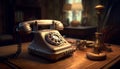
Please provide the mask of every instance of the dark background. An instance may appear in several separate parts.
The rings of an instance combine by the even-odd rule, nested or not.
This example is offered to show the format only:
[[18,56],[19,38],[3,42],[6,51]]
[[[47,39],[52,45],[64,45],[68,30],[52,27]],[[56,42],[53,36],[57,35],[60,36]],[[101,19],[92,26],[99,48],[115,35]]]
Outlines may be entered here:
[[[61,18],[59,17],[63,14],[62,9],[63,5],[65,2],[65,0],[0,0],[0,35],[8,34],[14,36],[15,36],[16,33],[15,28],[18,24],[19,23],[23,21],[35,19],[55,19],[60,20]],[[120,44],[120,28],[119,30],[120,24],[120,0],[99,0],[102,2],[99,2],[105,6],[103,17],[103,22],[105,22],[105,28],[103,29],[104,37],[104,41],[109,43]],[[18,12],[21,12],[23,17],[21,18],[23,19],[17,19],[16,15],[14,15]],[[27,36],[23,36],[25,35],[21,36],[23,37],[25,41],[29,39],[31,35]],[[110,7],[112,7],[110,13],[108,17],[107,15],[108,11]],[[92,3],[91,1],[92,0],[83,0],[90,3],[87,4]],[[94,0],[93,0],[94,2],[96,1]],[[92,6],[91,8],[93,8]],[[15,40],[15,37],[14,38]]]

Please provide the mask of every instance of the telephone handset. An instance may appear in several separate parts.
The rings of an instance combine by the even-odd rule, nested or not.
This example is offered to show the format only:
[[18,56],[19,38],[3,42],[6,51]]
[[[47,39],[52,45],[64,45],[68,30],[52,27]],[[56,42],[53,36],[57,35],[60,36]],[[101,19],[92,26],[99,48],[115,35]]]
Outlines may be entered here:
[[41,25],[45,26],[43,25],[50,25],[50,28],[53,29],[59,30],[63,30],[63,28],[64,28],[62,23],[60,21],[56,20],[33,20],[29,21],[26,21],[19,24],[19,29],[22,31],[26,31],[24,32],[30,33],[36,31],[38,31],[36,30],[32,31],[31,26],[29,25],[34,24],[36,28],[37,29],[37,26]]
[[[75,50],[76,49],[72,47],[71,44],[66,41],[58,31],[58,30],[62,30],[64,28],[62,23],[60,21],[54,20],[31,20],[33,21],[28,21],[20,23],[19,26],[19,30],[20,30],[30,33],[34,33],[34,37],[28,48],[28,52],[32,54],[38,55],[44,57],[48,59],[55,60],[57,60],[61,58],[72,54]],[[50,29],[36,30],[32,31],[30,25],[31,24],[35,24],[37,29],[37,26],[42,25],[50,25],[51,27]]]

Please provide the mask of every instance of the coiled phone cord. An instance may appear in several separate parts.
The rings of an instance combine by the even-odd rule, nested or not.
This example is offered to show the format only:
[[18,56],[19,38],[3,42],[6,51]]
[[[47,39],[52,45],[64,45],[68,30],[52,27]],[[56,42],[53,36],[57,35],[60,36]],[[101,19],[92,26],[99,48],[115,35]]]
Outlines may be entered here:
[[12,54],[5,56],[0,56],[0,63],[3,63],[10,67],[12,69],[22,69],[20,67],[15,64],[14,64],[8,60],[11,59],[18,57],[22,50],[21,46],[22,48],[21,41],[20,34],[17,33],[16,35],[17,37],[17,42],[18,40],[17,45],[17,51],[13,54]]

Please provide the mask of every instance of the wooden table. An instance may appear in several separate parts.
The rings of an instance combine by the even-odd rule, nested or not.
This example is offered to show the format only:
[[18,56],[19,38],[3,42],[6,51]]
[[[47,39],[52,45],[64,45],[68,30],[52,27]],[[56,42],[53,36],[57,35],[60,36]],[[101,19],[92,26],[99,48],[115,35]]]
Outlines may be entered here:
[[[99,68],[107,69],[113,65],[120,60],[120,46],[116,45],[112,45],[111,47],[113,51],[114,52],[106,52],[107,54],[107,59],[103,61],[93,61],[86,58],[86,52],[91,51],[87,49],[91,49],[92,48],[87,48],[83,50],[76,50],[73,55],[67,58],[60,60],[56,62],[50,62],[47,60],[43,58],[36,56],[35,56],[28,54],[27,47],[28,49],[29,42],[27,43],[22,43],[22,53],[15,59],[10,59],[11,62],[17,65],[22,69],[101,69]],[[0,55],[6,55],[12,53],[14,53],[15,52],[17,47],[15,46],[17,45],[10,45],[8,46],[0,47]],[[6,64],[0,63],[0,69],[11,69],[5,65]]]

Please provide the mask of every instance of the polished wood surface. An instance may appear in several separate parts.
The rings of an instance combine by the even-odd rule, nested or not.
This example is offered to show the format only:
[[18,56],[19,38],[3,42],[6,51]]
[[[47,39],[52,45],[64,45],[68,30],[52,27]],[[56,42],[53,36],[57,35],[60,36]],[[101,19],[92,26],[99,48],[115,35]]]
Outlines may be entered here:
[[[118,61],[120,60],[120,46],[116,45],[111,45],[110,47],[112,48],[113,52],[106,52],[107,56],[107,59],[102,61],[93,61],[86,58],[86,52],[91,51],[91,48],[87,48],[80,50],[76,50],[73,55],[67,58],[65,58],[56,62],[50,62],[47,60],[43,58],[36,56],[35,56],[28,54],[27,47],[28,49],[28,45],[31,43],[27,42],[29,43],[22,43],[22,52],[18,57],[14,59],[10,59],[11,62],[17,65],[22,69],[101,69],[99,68],[107,69]],[[8,46],[0,47],[0,56],[3,55],[7,55],[15,52],[17,48],[17,45],[10,45]],[[0,63],[0,69],[11,69],[5,65],[6,64]]]

